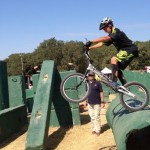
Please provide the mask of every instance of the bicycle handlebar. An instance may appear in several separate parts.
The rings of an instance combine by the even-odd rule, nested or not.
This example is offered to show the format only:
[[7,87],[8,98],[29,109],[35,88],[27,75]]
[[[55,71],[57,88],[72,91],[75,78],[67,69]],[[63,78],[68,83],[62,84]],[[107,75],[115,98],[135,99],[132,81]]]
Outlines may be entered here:
[[84,53],[87,58],[90,64],[91,63],[92,65],[93,61],[90,56],[89,51],[86,51],[85,49]]

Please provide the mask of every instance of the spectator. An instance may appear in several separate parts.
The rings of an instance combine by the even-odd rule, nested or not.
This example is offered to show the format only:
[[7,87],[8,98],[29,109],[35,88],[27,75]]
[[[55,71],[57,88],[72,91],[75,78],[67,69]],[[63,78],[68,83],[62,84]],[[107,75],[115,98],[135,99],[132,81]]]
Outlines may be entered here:
[[100,135],[101,128],[100,123],[100,111],[102,107],[103,109],[105,105],[104,100],[104,95],[101,83],[100,82],[95,80],[95,75],[94,73],[90,71],[88,75],[88,79],[91,89],[90,93],[88,97],[87,104],[88,102],[88,109],[91,120],[92,126],[92,134],[94,134],[98,136]]

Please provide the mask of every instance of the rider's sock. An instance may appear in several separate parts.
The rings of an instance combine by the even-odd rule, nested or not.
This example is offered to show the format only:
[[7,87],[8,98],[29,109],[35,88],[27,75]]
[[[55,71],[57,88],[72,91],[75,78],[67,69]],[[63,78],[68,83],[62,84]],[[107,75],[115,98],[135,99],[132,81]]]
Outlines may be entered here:
[[127,82],[121,70],[118,70],[118,77],[119,79],[122,84],[123,85],[127,83]]
[[117,82],[117,75],[116,75],[118,71],[118,65],[116,64],[112,64],[112,80],[113,82]]

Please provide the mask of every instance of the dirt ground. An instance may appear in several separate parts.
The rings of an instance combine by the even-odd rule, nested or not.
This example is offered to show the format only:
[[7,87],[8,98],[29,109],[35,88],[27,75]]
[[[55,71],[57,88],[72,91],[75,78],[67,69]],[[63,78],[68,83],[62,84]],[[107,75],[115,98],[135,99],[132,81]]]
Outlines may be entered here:
[[[85,111],[81,113],[81,119],[82,125],[80,126],[74,126],[73,128],[69,129],[59,128],[57,127],[53,128],[49,128],[49,135],[47,143],[47,150],[95,150],[117,150],[112,132],[112,131],[107,124],[106,118],[105,116],[107,107],[106,105],[106,109],[101,110],[101,126],[102,128],[100,136],[92,135],[91,132],[91,125],[90,120],[87,109],[83,110]],[[27,132],[27,126],[26,126],[18,133],[10,138],[6,141],[1,144],[0,145],[0,149],[5,150],[24,150],[25,148],[25,144]]]

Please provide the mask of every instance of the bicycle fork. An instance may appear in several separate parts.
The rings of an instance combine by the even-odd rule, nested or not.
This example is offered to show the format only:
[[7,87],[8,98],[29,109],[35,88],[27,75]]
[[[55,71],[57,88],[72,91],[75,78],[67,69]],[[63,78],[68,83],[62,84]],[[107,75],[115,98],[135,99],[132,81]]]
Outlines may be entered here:
[[80,82],[80,83],[76,85],[75,89],[77,90],[80,85],[86,80],[86,78],[88,71],[86,71],[85,75],[84,73],[84,77]]
[[123,86],[121,86],[118,88],[118,92],[122,93],[129,96],[133,98],[138,98],[135,96],[136,95],[132,93],[127,89]]

